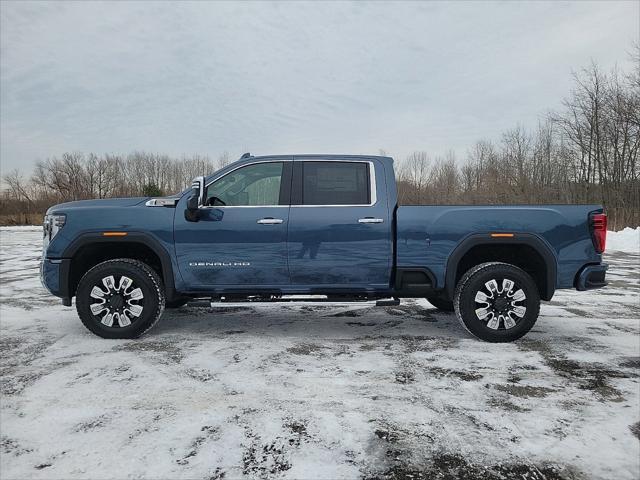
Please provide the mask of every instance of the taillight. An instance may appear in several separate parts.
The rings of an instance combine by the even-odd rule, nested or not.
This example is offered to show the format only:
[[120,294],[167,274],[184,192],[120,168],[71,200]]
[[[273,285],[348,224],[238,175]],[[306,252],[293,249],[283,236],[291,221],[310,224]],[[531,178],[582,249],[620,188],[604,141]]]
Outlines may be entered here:
[[604,253],[606,245],[607,223],[607,215],[603,213],[597,213],[591,215],[591,222],[592,236],[595,249],[599,253]]

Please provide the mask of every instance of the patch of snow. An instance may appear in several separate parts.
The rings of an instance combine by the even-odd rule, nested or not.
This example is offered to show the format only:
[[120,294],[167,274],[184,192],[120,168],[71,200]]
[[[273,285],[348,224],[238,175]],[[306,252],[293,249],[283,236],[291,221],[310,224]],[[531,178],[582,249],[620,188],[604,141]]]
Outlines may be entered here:
[[640,253],[640,227],[633,228],[627,227],[619,232],[607,231],[606,247],[606,251],[623,251],[633,253]]
[[0,226],[0,232],[22,231],[42,231],[42,226],[24,225],[22,226]]
[[0,470],[2,478],[94,479],[135,478],[487,478],[492,471],[491,478],[543,478],[549,464],[559,472],[546,478],[634,479],[640,478],[640,382],[639,255],[611,254],[608,287],[590,292],[559,290],[551,302],[542,304],[538,323],[526,337],[512,344],[487,344],[470,338],[453,315],[439,312],[423,299],[405,299],[396,307],[320,303],[229,304],[168,310],[155,328],[138,340],[103,340],[86,331],[73,309],[63,307],[39,285],[38,272],[41,244],[40,229],[2,229],[0,249]]

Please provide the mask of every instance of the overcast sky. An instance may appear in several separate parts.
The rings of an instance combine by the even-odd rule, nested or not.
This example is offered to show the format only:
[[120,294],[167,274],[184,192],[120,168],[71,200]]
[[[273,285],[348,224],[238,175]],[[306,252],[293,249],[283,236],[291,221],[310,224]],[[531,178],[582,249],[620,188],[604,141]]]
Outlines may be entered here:
[[472,143],[481,138],[499,139],[500,132],[517,124],[534,128],[540,115],[557,106],[571,88],[571,72],[595,60],[604,67],[631,68],[627,53],[639,36],[640,2],[573,2],[333,3],[183,3],[121,2],[117,3],[1,2],[1,125],[0,152],[3,174],[16,167],[29,171],[36,161],[68,151],[119,153],[143,150],[177,155],[199,153],[216,157],[225,149],[234,157],[247,150],[255,154],[326,152],[331,153],[377,153],[380,148],[398,158],[416,149],[438,154],[454,148],[461,158]]

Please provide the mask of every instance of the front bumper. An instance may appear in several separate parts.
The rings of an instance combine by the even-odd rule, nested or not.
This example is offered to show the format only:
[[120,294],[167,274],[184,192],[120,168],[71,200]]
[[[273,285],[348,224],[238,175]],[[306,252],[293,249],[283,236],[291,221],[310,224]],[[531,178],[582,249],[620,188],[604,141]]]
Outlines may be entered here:
[[40,277],[42,285],[53,295],[62,298],[62,305],[71,306],[71,297],[69,291],[69,275],[71,259],[54,259],[42,258],[40,266]]
[[590,290],[592,289],[601,288],[607,285],[605,277],[608,266],[607,264],[596,264],[594,265],[588,265],[582,268],[576,277],[575,288],[580,291]]

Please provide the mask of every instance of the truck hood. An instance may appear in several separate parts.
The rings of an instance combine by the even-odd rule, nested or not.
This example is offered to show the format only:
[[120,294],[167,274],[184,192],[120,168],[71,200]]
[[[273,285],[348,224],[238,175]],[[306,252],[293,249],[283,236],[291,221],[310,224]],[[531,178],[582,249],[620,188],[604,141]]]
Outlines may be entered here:
[[51,207],[47,210],[47,215],[56,212],[63,213],[66,211],[79,209],[92,208],[126,207],[138,205],[149,199],[149,197],[133,197],[131,198],[117,198],[103,199],[85,200],[69,202],[58,204]]

